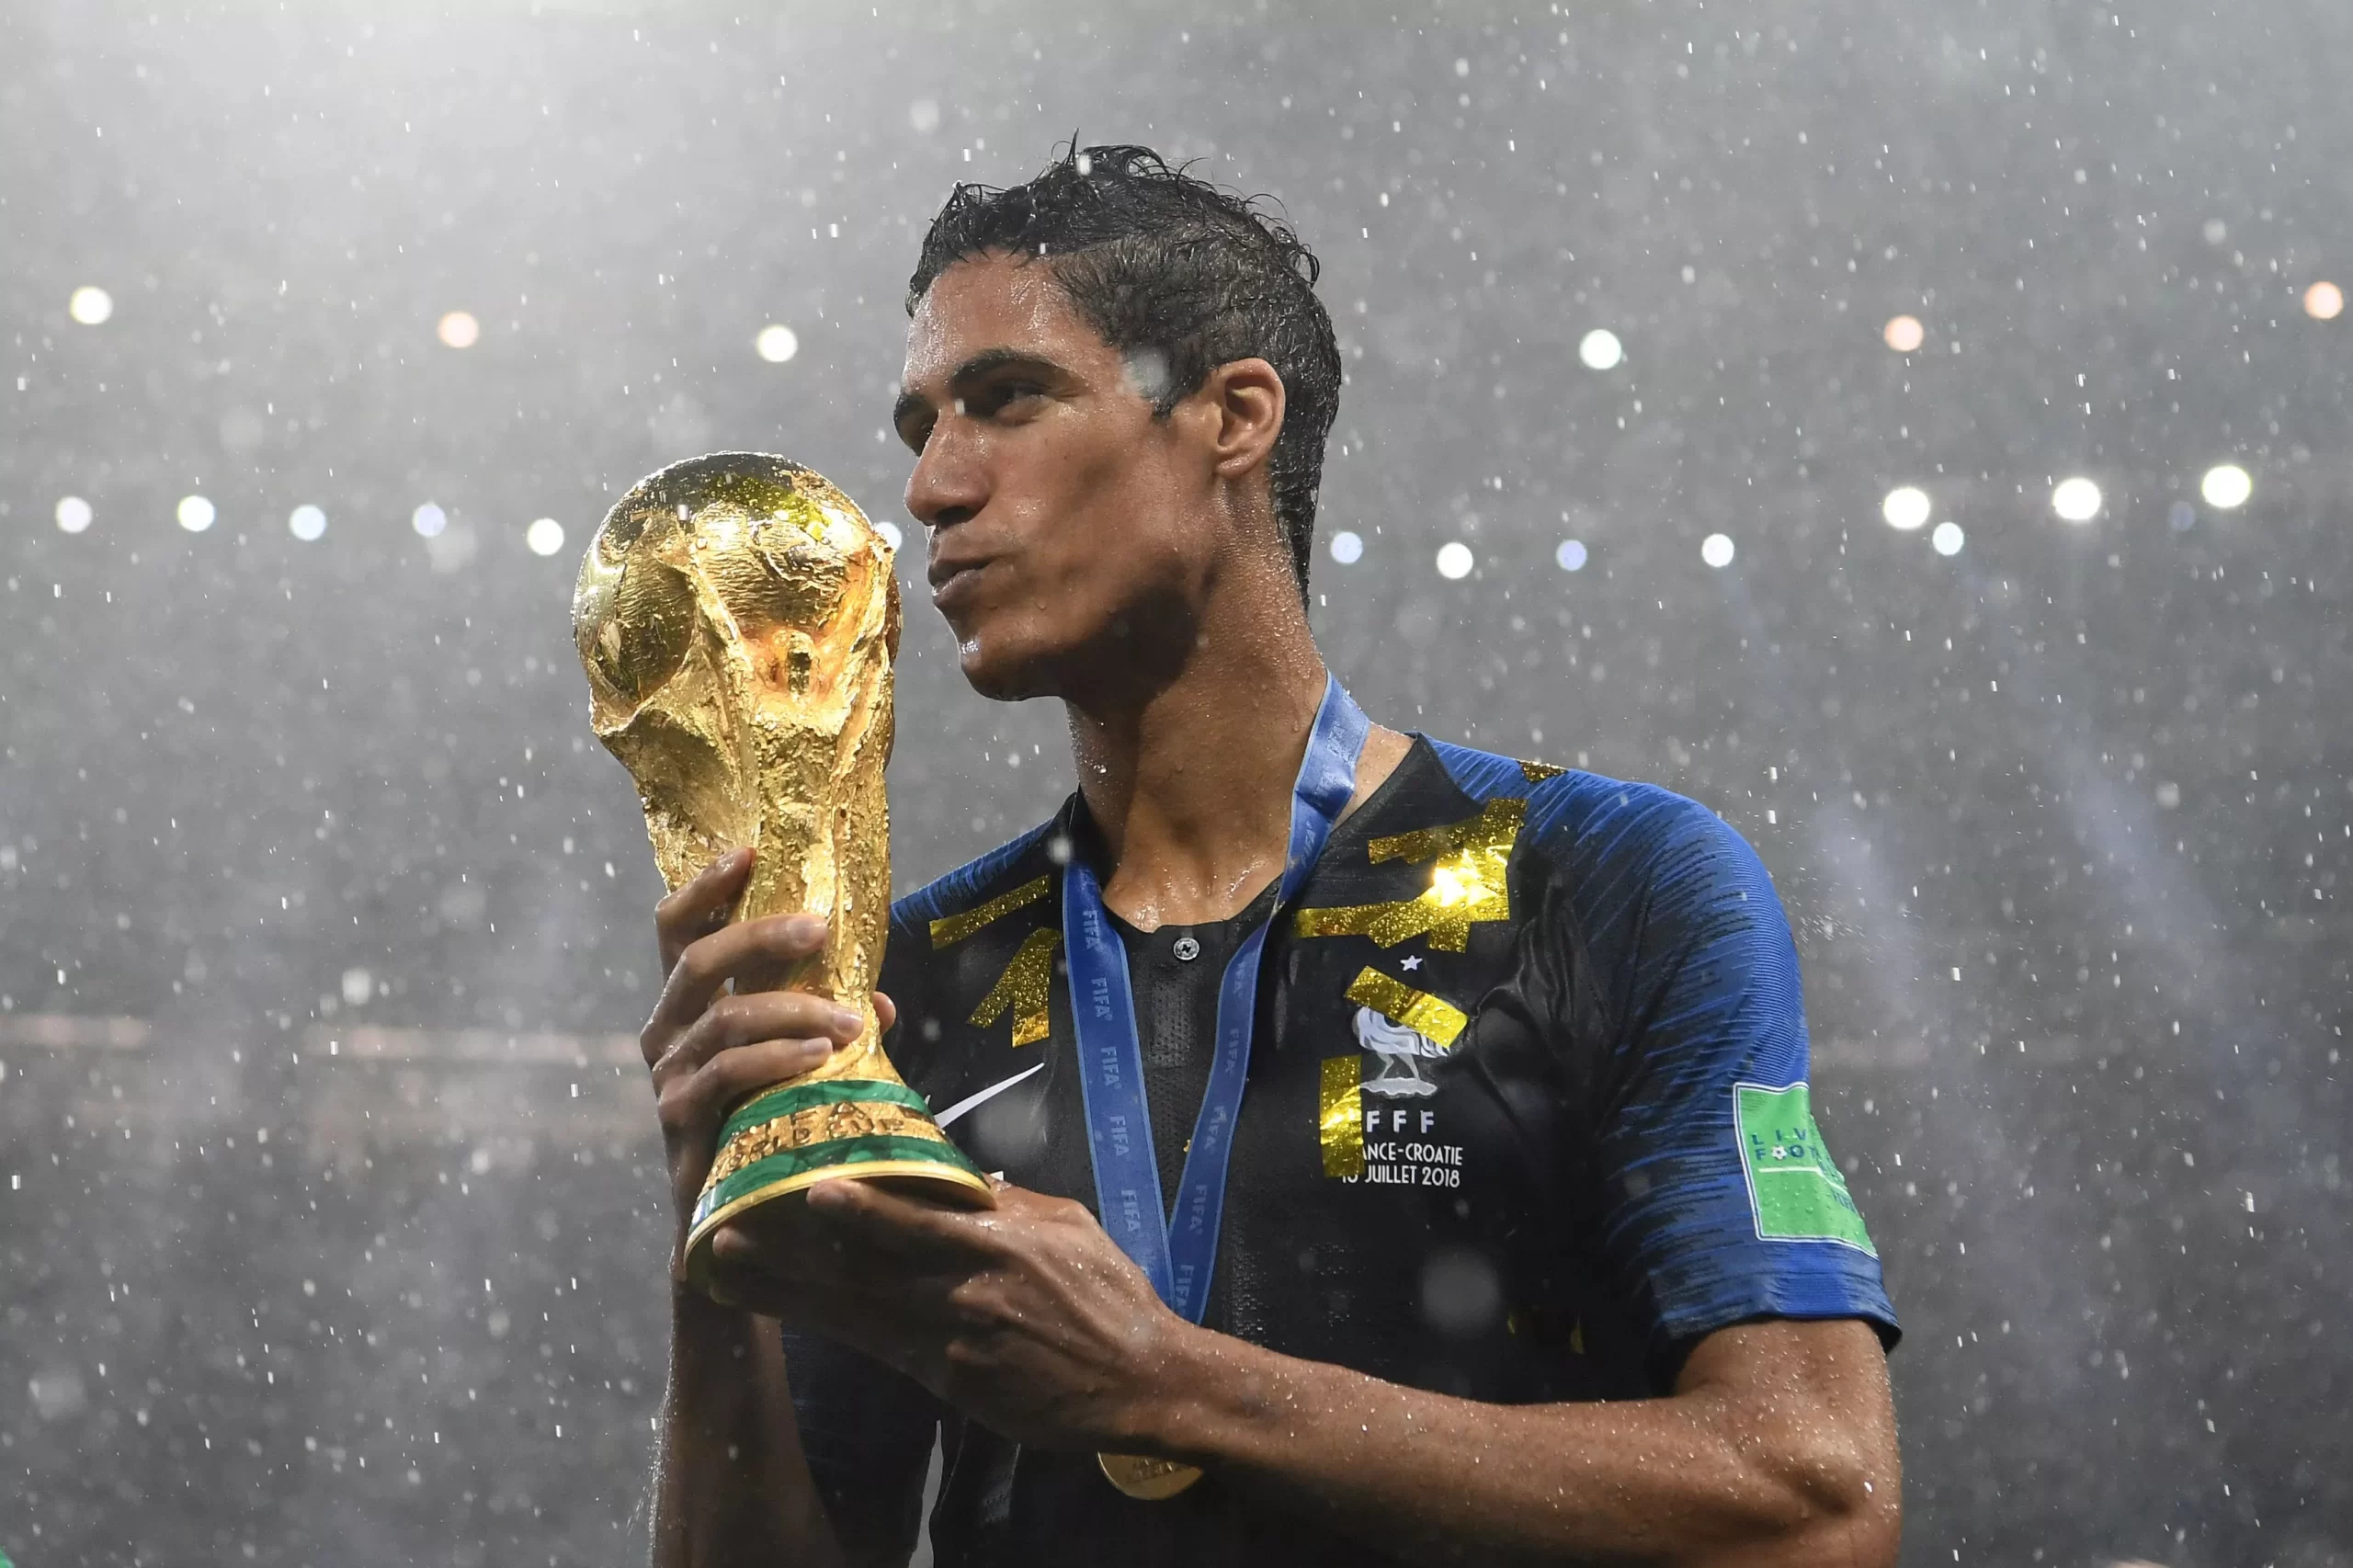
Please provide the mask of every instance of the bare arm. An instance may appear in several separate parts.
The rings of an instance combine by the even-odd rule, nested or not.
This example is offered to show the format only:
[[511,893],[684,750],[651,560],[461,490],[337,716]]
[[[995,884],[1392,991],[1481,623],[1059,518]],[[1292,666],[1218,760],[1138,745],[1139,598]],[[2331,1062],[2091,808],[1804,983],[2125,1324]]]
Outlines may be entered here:
[[[657,1473],[653,1555],[654,1568],[833,1568],[846,1560],[828,1521],[802,1449],[776,1323],[714,1301],[684,1283],[674,1249],[671,1355]],[[725,1110],[750,1090],[802,1073],[857,1031],[855,1017],[840,1018],[829,999],[793,993],[724,994],[736,975],[779,972],[823,941],[823,926],[806,917],[724,925],[751,867],[748,855],[726,857],[657,908],[656,926],[666,986],[640,1040],[656,1090],[678,1223],[675,1248],[681,1249]]]
[[722,1239],[752,1295],[901,1365],[953,1406],[1020,1443],[1180,1459],[1340,1531],[1433,1562],[1616,1562],[1739,1568],[1892,1568],[1900,1528],[1899,1464],[1884,1353],[1863,1321],[1766,1322],[1719,1329],[1695,1346],[1670,1396],[1645,1401],[1528,1405],[1483,1403],[1397,1386],[1339,1367],[1288,1358],[1176,1318],[1081,1205],[1006,1187],[989,1213],[945,1212],[860,1183],[820,1187],[808,1201],[843,1260],[828,1282],[777,1268],[750,1235]]
[[785,1375],[785,1360],[775,1324],[745,1312],[719,1305],[687,1286],[674,1284],[672,1346],[668,1389],[663,1411],[653,1559],[655,1568],[714,1568],[811,1564],[831,1568],[844,1561],[824,1517],[803,1454]]
[[1883,1354],[1866,1324],[1767,1322],[1718,1331],[1693,1350],[1672,1397],[1627,1403],[1495,1406],[1402,1388],[1330,1366],[1290,1359],[1215,1335],[1181,1361],[1195,1397],[1167,1402],[1143,1435],[1147,1449],[1219,1466],[1241,1483],[1290,1502],[1368,1541],[1415,1540],[1430,1560],[1606,1560],[1735,1568],[1885,1568],[1895,1562],[1900,1528],[1900,1469]]

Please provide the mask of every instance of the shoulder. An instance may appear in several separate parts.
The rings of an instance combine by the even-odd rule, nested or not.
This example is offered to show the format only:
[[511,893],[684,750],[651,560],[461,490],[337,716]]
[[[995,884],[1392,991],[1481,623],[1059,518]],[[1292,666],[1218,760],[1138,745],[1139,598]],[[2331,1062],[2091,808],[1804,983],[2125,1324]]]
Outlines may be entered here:
[[984,1035],[1007,1029],[1016,1047],[1042,1040],[1049,1032],[1051,983],[1060,941],[1060,866],[1066,858],[1071,807],[1057,817],[914,892],[893,904],[881,983],[900,1006],[900,1022],[885,1044],[898,1068],[920,1092],[950,1096],[962,1092],[955,1062],[968,1061]]
[[1065,832],[1064,812],[895,901],[891,917],[894,929],[930,935],[934,926],[957,921],[1007,897],[1020,897],[1026,902],[1052,895],[1054,862],[1049,841],[1059,832]]
[[1515,758],[1431,739],[1429,746],[1457,787],[1480,804],[1514,798],[1523,803],[1523,854],[1575,874],[1580,884],[1624,880],[1644,886],[1720,878],[1764,880],[1763,866],[1743,836],[1707,805],[1662,787]]

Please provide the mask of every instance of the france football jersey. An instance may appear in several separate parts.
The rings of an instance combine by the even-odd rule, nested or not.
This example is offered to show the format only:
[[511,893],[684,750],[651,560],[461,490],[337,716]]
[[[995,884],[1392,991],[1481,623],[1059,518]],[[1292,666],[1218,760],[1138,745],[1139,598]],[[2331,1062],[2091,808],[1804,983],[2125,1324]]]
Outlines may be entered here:
[[[1404,763],[1334,834],[1303,890],[1271,929],[1205,1325],[1279,1352],[1433,1391],[1503,1404],[1665,1394],[1691,1345],[1718,1328],[1764,1318],[1862,1318],[1892,1346],[1898,1331],[1871,1242],[1810,1113],[1807,1040],[1794,947],[1778,897],[1753,850],[1711,811],[1670,792],[1417,738]],[[937,1435],[947,1464],[931,1530],[939,1563],[1378,1563],[1383,1555],[1295,1520],[1209,1477],[1176,1499],[1139,1503],[1112,1489],[1088,1452],[1026,1449],[941,1406],[918,1387],[839,1346],[789,1333],[787,1364],[812,1469],[845,1540],[894,1558],[914,1542],[926,1466]],[[1053,821],[899,903],[881,983],[901,1008],[887,1051],[971,1158],[1018,1185],[1093,1205],[1096,1197],[1062,951],[1061,860],[1094,846],[1076,796]],[[1235,920],[1143,933],[1123,928],[1165,1191],[1208,1078],[1218,983],[1229,954],[1272,905],[1272,890]]]

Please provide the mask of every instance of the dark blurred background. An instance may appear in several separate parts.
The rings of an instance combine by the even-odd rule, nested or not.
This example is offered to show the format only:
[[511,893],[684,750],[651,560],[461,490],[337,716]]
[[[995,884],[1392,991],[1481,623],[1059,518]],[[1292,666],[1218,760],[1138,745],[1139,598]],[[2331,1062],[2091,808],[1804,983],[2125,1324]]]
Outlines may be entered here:
[[[651,997],[654,868],[628,778],[590,740],[566,614],[577,554],[611,497],[659,463],[720,446],[790,453],[899,524],[907,459],[884,432],[916,238],[953,181],[1025,178],[1062,140],[1143,141],[1283,205],[1318,251],[1350,371],[1325,483],[1314,613],[1332,662],[1378,719],[1506,751],[1666,783],[1712,805],[1757,843],[1788,900],[1807,962],[1822,1118],[1880,1241],[1909,1335],[1894,1359],[1907,1469],[1907,1563],[2353,1565],[2347,1144],[2348,473],[2343,285],[2353,289],[2353,11],[2325,0],[1828,4],[1783,0],[1242,4],[174,4],[0,0],[0,1546],[19,1563],[594,1563],[638,1556],[665,1334],[659,1150],[631,1038]],[[978,700],[922,596],[911,597],[893,784],[899,885],[911,888],[1048,813],[1070,783],[1057,711]]]

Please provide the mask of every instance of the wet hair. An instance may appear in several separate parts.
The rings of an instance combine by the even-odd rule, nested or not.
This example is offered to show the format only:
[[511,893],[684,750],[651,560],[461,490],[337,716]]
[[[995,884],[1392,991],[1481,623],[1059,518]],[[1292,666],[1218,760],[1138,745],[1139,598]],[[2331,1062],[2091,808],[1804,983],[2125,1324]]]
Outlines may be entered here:
[[1164,417],[1219,365],[1256,356],[1270,362],[1284,383],[1287,412],[1268,462],[1272,504],[1304,597],[1326,437],[1336,415],[1343,369],[1331,319],[1313,291],[1320,264],[1288,222],[1258,199],[1230,193],[1137,145],[1076,146],[1026,184],[1006,187],[961,183],[951,193],[926,232],[906,298],[910,314],[942,271],[959,261],[995,252],[1044,263],[1081,315],[1124,358],[1153,371],[1137,377]]

